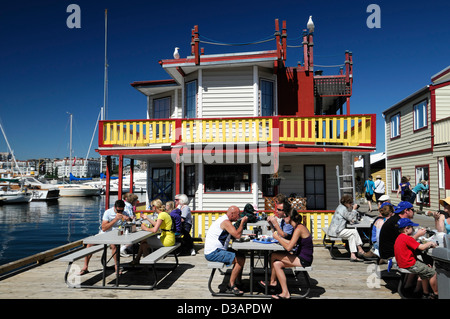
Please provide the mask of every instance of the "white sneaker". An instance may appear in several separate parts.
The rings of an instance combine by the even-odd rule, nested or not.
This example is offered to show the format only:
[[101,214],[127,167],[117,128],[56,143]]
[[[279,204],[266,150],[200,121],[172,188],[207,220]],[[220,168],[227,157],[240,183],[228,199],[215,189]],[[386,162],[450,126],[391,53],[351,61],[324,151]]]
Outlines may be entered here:
[[195,256],[196,254],[195,249],[191,249],[191,256]]

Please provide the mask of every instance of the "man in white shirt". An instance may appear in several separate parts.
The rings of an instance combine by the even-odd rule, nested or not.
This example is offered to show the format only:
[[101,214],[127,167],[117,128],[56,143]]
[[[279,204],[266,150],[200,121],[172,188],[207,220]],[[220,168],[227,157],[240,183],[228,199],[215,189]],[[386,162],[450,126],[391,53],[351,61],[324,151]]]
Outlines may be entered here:
[[205,257],[208,261],[221,262],[225,263],[227,266],[233,264],[234,266],[230,278],[228,289],[238,297],[244,293],[236,287],[235,282],[240,275],[244,266],[245,260],[245,256],[238,255],[234,250],[228,249],[228,244],[231,236],[237,239],[241,237],[244,226],[246,224],[248,217],[244,215],[237,230],[232,223],[233,222],[238,220],[240,216],[240,209],[236,206],[230,206],[226,214],[218,218],[209,228],[205,238],[204,253]]

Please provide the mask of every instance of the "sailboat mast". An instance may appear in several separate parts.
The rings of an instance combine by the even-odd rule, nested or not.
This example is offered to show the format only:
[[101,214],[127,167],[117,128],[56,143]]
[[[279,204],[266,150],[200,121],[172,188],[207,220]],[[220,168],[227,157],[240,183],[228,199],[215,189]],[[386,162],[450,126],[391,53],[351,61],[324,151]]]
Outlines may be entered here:
[[107,119],[107,103],[108,83],[108,71],[107,52],[107,9],[105,9],[105,54],[104,58],[105,62],[104,68],[105,66],[104,73],[104,96],[103,111],[104,113],[102,117],[102,121]]
[[70,134],[69,151],[69,157],[70,155],[69,164],[69,172],[72,173],[72,122],[73,116],[70,112],[69,114],[70,116]]

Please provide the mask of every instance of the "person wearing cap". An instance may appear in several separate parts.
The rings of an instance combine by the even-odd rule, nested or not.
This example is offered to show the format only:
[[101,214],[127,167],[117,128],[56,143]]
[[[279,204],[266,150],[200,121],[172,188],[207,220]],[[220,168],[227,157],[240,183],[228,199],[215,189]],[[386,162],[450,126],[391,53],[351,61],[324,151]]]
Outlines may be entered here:
[[413,204],[414,204],[416,197],[419,192],[423,192],[428,190],[429,189],[428,182],[425,180],[421,180],[421,182],[414,187],[411,191],[411,195],[408,201]]
[[[422,280],[423,297],[427,299],[437,299],[438,291],[436,272],[431,266],[426,264],[417,258],[417,251],[423,251],[430,248],[436,247],[436,242],[430,241],[424,244],[420,244],[412,235],[414,231],[413,227],[420,225],[415,223],[414,223],[408,218],[400,218],[397,223],[399,234],[395,242],[394,247],[395,256],[398,267],[401,268],[406,269],[412,273],[418,275]],[[429,289],[429,285],[434,292],[430,294]]]
[[[394,249],[395,240],[397,239],[398,235],[398,227],[397,222],[402,218],[406,218],[413,219],[414,213],[413,205],[407,201],[402,201],[395,207],[394,211],[394,215],[389,218],[383,225],[380,231],[379,240],[379,246],[380,258],[384,261],[389,259],[395,256]],[[414,234],[414,238],[416,239],[421,236],[425,235],[426,231],[425,229],[420,229]]]
[[380,175],[377,175],[376,177],[376,181],[374,182],[375,188],[374,192],[375,194],[376,201],[378,202],[380,197],[385,194],[385,185]]
[[435,218],[435,226],[437,231],[440,232],[445,232],[450,235],[450,197],[446,197],[448,198],[442,199],[438,202],[443,206],[444,210],[440,210],[436,212],[433,213],[433,217]]
[[390,199],[389,195],[383,195],[379,197],[377,201],[378,209],[379,209],[381,205],[385,202],[389,202],[389,203],[391,202]]

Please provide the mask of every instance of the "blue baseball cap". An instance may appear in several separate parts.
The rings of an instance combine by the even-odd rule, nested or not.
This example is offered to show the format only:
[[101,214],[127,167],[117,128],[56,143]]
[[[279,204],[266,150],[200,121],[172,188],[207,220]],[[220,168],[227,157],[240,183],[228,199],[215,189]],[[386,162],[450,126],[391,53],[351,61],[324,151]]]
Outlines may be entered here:
[[419,226],[419,224],[414,223],[408,218],[401,218],[397,223],[399,228],[404,228],[408,226]]
[[404,211],[406,209],[413,208],[413,205],[409,202],[405,201],[401,201],[395,208],[394,213],[400,213]]
[[394,206],[389,202],[384,202],[380,205],[380,209],[385,206]]

